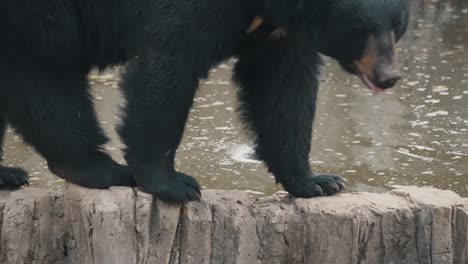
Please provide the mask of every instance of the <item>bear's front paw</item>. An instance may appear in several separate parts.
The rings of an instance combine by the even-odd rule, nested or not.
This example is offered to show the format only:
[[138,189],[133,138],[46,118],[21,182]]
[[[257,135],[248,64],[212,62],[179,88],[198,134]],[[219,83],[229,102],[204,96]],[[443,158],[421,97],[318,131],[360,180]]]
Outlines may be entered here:
[[0,166],[0,189],[2,189],[17,188],[25,185],[29,185],[28,176],[27,172],[20,168],[10,167],[6,167]]
[[315,176],[310,176],[301,178],[297,178],[292,181],[288,183],[283,184],[284,188],[292,195],[296,197],[305,198],[309,198],[319,196],[328,195],[332,195],[341,191],[346,188],[346,180],[341,177],[333,175],[319,175]]
[[166,202],[173,203],[182,203],[192,201],[199,201],[201,197],[201,188],[197,181],[193,177],[175,171],[173,175],[165,175],[165,177],[158,178],[153,184],[142,186],[143,191],[155,195],[159,199]]

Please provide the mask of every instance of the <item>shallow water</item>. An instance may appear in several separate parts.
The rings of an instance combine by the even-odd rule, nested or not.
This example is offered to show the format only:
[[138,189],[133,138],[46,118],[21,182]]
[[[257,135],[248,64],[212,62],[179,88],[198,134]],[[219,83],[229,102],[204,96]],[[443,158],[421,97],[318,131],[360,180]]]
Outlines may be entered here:
[[[366,191],[381,192],[393,185],[407,185],[430,186],[452,190],[464,196],[468,196],[468,68],[468,55],[465,51],[468,45],[468,2],[462,0],[454,1],[422,1],[415,1],[409,32],[398,46],[405,78],[391,92],[377,96],[366,90],[357,78],[344,74],[334,62],[327,60],[322,77],[317,116],[315,124],[311,161],[315,171],[342,175],[348,179],[351,191]],[[251,141],[243,130],[236,113],[235,87],[230,82],[232,61],[214,69],[209,80],[203,82],[197,95],[177,158],[177,167],[182,171],[195,176],[205,188],[238,189],[266,193],[271,193],[281,190],[261,163],[251,158]],[[118,138],[113,128],[118,119],[118,105],[122,102],[117,88],[118,78],[118,69],[99,76],[92,74],[90,78],[93,85],[97,112],[112,141],[107,148],[117,160],[122,161]],[[22,143],[21,139],[10,131],[6,143],[6,164],[26,167],[31,173],[31,186],[60,189],[63,181],[50,174],[43,159]]]

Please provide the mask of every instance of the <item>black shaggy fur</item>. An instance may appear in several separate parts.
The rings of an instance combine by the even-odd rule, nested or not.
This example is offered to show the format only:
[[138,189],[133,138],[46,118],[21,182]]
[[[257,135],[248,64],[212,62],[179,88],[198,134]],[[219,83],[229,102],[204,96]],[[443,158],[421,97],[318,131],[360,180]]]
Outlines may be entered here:
[[[399,39],[406,28],[408,8],[405,0],[168,0],[1,0],[0,8],[0,135],[3,139],[6,121],[48,161],[49,169],[60,177],[85,186],[103,188],[113,185],[136,185],[166,201],[181,202],[200,199],[200,187],[194,178],[174,170],[174,159],[199,79],[206,78],[210,69],[227,58],[237,57],[233,78],[238,84],[244,119],[256,134],[257,153],[288,192],[299,197],[310,197],[335,193],[344,188],[344,180],[337,176],[313,174],[308,162],[317,91],[320,60],[319,51],[331,56],[346,66],[362,54],[365,40],[372,34],[393,30]],[[126,146],[125,153],[128,167],[116,163],[100,148],[107,140],[97,121],[90,96],[87,75],[93,67],[103,68],[120,63],[129,63],[121,85],[127,102],[119,132]],[[27,183],[26,174],[21,169],[0,167],[0,185],[12,187]],[[255,17],[261,17],[264,22],[251,35],[246,32]],[[269,33],[280,27],[288,33],[280,38],[273,38]]]

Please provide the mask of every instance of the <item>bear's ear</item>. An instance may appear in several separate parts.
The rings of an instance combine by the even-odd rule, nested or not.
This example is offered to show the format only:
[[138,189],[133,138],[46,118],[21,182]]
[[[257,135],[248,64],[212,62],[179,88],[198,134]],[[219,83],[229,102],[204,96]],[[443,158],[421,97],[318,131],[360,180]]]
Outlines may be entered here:
[[400,40],[407,30],[409,22],[409,5],[410,4],[406,3],[405,7],[401,13],[400,17],[398,17],[396,21],[393,21],[393,24],[395,32],[396,41]]
[[259,0],[258,11],[259,9],[259,16],[261,17],[267,22],[271,24],[275,27],[289,28],[295,25],[301,17],[301,15],[304,11],[304,0]]

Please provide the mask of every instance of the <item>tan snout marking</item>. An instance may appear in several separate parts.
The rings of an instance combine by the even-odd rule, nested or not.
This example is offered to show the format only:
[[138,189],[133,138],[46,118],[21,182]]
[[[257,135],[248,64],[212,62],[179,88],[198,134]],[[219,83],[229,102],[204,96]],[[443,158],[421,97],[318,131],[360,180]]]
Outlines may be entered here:
[[365,49],[363,54],[361,58],[360,59],[355,61],[354,64],[362,74],[366,75],[367,77],[368,78],[372,80],[374,76],[374,71],[378,58],[378,50],[377,41],[375,37],[374,36],[370,36],[367,41]]

